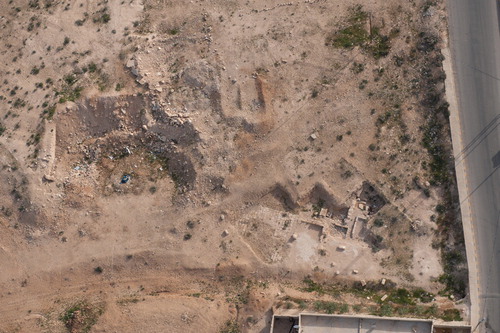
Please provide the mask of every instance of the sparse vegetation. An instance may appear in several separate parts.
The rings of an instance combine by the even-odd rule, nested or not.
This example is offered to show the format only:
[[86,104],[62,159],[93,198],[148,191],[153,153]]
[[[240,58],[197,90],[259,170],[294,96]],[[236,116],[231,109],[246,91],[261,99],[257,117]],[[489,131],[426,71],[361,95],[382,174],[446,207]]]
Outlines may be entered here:
[[358,74],[364,71],[365,67],[365,65],[361,63],[354,62],[352,67],[352,71],[356,74]]
[[108,7],[104,7],[104,8],[95,13],[93,18],[93,22],[97,24],[102,23],[100,24],[105,24],[109,22],[111,19],[111,17],[108,11],[109,10]]
[[61,91],[56,92],[56,97],[57,95],[61,96],[59,99],[59,103],[63,103],[67,101],[74,101],[80,98],[83,88],[81,87],[77,87],[71,88],[67,87]]
[[[350,9],[349,17],[347,18],[345,27],[338,30],[327,38],[326,44],[339,48],[351,48],[358,46],[362,48],[376,59],[387,56],[390,51],[390,37],[382,34],[380,27],[373,27],[370,32],[366,30],[367,22],[370,14],[364,10],[360,4]],[[353,72],[357,74],[363,71],[364,67],[354,62]]]
[[439,316],[445,321],[460,321],[464,319],[462,318],[459,310],[457,309],[447,309]]
[[81,301],[71,306],[60,316],[60,320],[64,323],[69,332],[74,333],[72,332],[85,333],[90,332],[91,328],[96,324],[100,316],[103,314],[104,310],[103,306],[98,304],[92,304],[86,301]]
[[[386,281],[385,285],[375,281],[370,281],[364,286],[359,282],[355,282],[351,284],[337,283],[339,284],[320,284],[315,282],[307,276],[304,280],[305,287],[304,291],[313,292],[323,295],[328,295],[338,300],[336,301],[318,301],[312,302],[313,305],[312,310],[332,314],[334,313],[339,314],[348,312],[350,308],[357,313],[369,313],[373,315],[392,317],[390,316],[425,318],[439,318],[446,321],[457,320],[461,320],[460,312],[456,309],[451,309],[441,310],[434,304],[430,304],[434,299],[434,295],[420,288],[412,290],[408,290],[404,288],[399,288],[391,281]],[[358,298],[359,303],[350,307],[346,304],[342,302],[342,295],[347,293]],[[307,301],[286,297],[286,299],[298,304],[308,305]],[[387,295],[386,299],[382,301],[382,295]],[[368,299],[372,300],[367,302]]]
[[390,41],[389,37],[381,34],[379,28],[373,28],[371,36],[371,45],[369,46],[369,50],[373,57],[376,59],[387,56],[390,50]]
[[88,67],[88,72],[92,73],[96,72],[98,68],[97,69],[97,65],[93,62],[91,62],[91,64],[90,62],[88,66],[87,69]]
[[169,29],[168,32],[170,35],[177,35],[179,33],[179,29],[175,28],[171,28],[173,29]]
[[341,29],[335,33],[327,39],[327,43],[336,47],[345,48],[351,48],[355,46],[360,46],[368,41],[369,35],[365,28],[365,24],[368,17],[368,13],[362,10],[362,6],[358,5],[351,9],[349,18],[347,20],[347,27]]
[[324,312],[328,314],[341,314],[345,313],[349,311],[349,307],[347,304],[327,301],[316,301],[314,304],[314,310],[320,312]]
[[236,320],[228,320],[219,331],[219,333],[241,333],[240,328]]
[[56,105],[55,104],[47,108],[43,111],[43,113],[46,119],[51,120],[55,114],[56,109]]
[[59,103],[63,103],[67,101],[73,101],[77,100],[80,96],[83,89],[83,88],[78,86],[74,86],[74,85],[78,80],[77,76],[73,74],[69,74],[64,76],[64,84],[61,90],[56,92],[56,96],[60,96],[59,99]]

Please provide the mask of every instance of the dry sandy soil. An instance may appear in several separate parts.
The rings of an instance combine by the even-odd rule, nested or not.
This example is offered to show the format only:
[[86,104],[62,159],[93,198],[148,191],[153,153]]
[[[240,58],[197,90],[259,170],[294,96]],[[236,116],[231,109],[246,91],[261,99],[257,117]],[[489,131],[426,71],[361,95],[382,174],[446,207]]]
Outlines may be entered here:
[[[327,297],[304,291],[302,280],[309,275],[319,282],[334,281],[349,287],[352,282],[390,280],[402,288],[420,287],[434,294],[443,289],[442,249],[459,242],[447,228],[438,225],[448,194],[455,195],[453,176],[447,184],[437,181],[428,149],[422,144],[428,124],[428,111],[441,102],[443,87],[440,52],[447,28],[443,2],[405,1],[309,0],[284,3],[275,0],[153,1],[59,1],[55,0],[1,1],[0,91],[0,332],[162,332],[236,331],[267,332],[272,310],[292,296],[308,302]],[[348,30],[362,30],[362,41],[342,46]],[[446,292],[434,301],[443,310],[457,306]],[[446,122],[435,130],[443,133],[440,144],[450,149]],[[361,301],[347,292],[342,301],[353,305]],[[347,312],[370,312],[368,308],[350,307]],[[445,207],[459,223],[455,208]]]

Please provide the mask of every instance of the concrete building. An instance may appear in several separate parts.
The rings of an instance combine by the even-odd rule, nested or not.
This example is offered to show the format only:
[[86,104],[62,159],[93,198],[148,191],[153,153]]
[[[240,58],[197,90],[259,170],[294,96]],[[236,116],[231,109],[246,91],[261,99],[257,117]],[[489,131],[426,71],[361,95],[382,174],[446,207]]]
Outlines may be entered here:
[[408,318],[394,318],[366,316],[333,315],[310,313],[300,313],[297,315],[274,315],[271,326],[271,333],[375,333],[471,333],[471,326],[463,325],[457,325],[435,324],[432,320]]

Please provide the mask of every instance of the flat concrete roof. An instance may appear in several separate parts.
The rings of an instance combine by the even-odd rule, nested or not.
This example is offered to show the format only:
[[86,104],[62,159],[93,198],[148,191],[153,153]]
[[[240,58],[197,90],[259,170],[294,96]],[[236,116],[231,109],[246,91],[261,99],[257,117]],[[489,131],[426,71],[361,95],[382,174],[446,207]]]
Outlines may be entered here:
[[303,333],[389,333],[431,333],[433,324],[431,320],[426,320],[394,318],[360,317],[356,317],[336,315],[306,314],[300,314],[300,332]]

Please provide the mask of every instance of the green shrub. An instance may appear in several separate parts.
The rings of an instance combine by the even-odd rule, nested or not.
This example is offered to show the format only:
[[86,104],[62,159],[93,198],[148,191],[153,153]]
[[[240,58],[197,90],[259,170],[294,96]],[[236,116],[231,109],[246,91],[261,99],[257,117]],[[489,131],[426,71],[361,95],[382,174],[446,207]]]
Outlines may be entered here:
[[313,281],[310,277],[306,277],[303,281],[306,285],[306,286],[304,289],[305,291],[310,292],[316,292],[319,294],[324,294],[325,292],[322,286],[322,285],[319,284]]
[[56,109],[56,105],[52,105],[43,111],[43,113],[46,119],[51,120],[55,114]]
[[326,301],[316,301],[314,304],[314,308],[315,310],[320,312],[324,312],[328,314],[339,313],[344,313],[348,312],[349,308],[347,304],[334,302]]
[[390,293],[388,300],[394,303],[404,305],[414,305],[415,303],[414,298],[413,300],[412,296],[409,291],[403,288],[399,288]]
[[417,299],[419,299],[420,302],[424,303],[428,303],[434,300],[434,296],[433,294],[428,292],[421,288],[418,288],[413,291],[413,297]]
[[104,311],[103,307],[99,305],[94,305],[89,303],[85,301],[81,301],[71,306],[61,315],[59,319],[64,323],[69,332],[77,332],[86,333],[90,332],[92,326],[96,324],[99,317]]
[[97,70],[97,65],[95,63],[91,62],[88,66],[88,68],[87,68],[90,73],[96,72]]
[[59,99],[59,103],[63,103],[67,101],[74,101],[80,97],[81,96],[81,92],[83,89],[82,87],[78,87],[72,88],[68,86],[63,89],[63,90],[56,92],[56,96],[61,96]]
[[[369,53],[376,59],[387,56],[390,50],[390,37],[388,36],[382,35],[379,28],[375,27],[369,33],[366,29],[368,17],[368,13],[362,10],[362,6],[358,5],[350,9],[350,13],[345,27],[342,28],[335,32],[326,39],[326,44],[339,48],[351,48],[358,46],[362,48]],[[353,72],[357,74],[364,70],[364,66],[355,63],[353,67]]]
[[72,85],[77,81],[77,77],[76,76],[72,74],[69,74],[64,76],[64,80],[68,85]]
[[375,59],[380,59],[378,58],[384,57],[388,55],[390,50],[390,40],[388,36],[382,35],[381,35],[379,30],[378,28],[374,28],[372,32],[371,39],[371,44],[369,48],[370,51],[372,55]]
[[460,312],[458,309],[445,309],[440,317],[445,321],[461,321],[462,319]]

